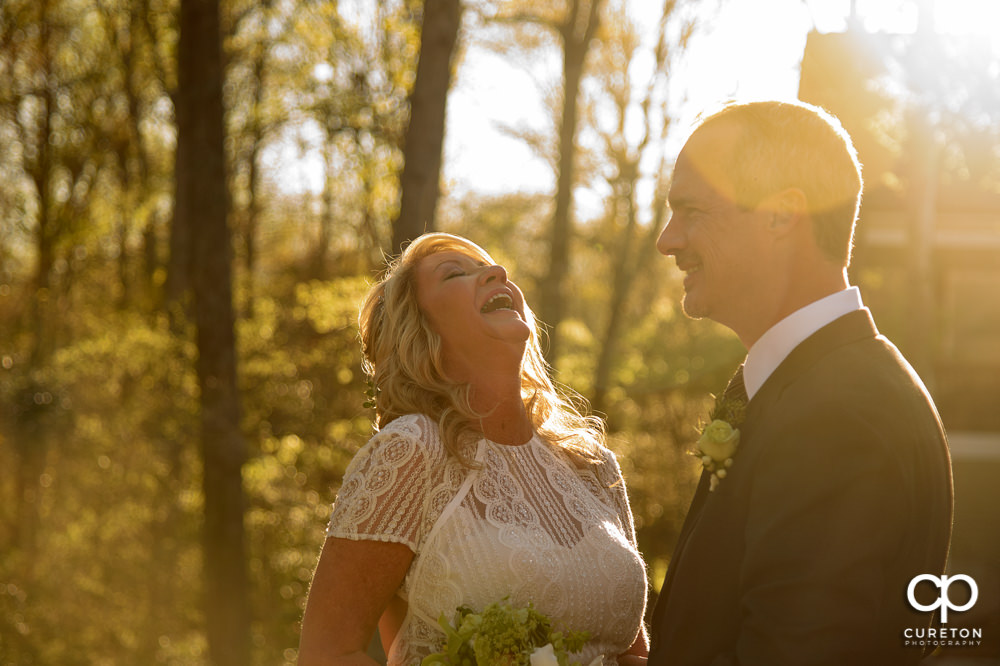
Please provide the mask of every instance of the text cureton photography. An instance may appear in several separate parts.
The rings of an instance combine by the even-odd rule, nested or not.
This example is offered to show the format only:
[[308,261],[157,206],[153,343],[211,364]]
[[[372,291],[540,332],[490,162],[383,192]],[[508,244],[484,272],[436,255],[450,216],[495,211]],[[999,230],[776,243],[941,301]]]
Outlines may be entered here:
[[976,628],[922,627],[918,628],[909,627],[903,631],[904,646],[933,647],[979,646],[982,642],[982,628]]
[[[949,611],[960,613],[972,609],[979,597],[978,585],[972,577],[964,574],[936,576],[923,574],[912,578],[907,589],[907,599],[911,607],[922,612],[933,612],[938,610],[942,626],[949,621]],[[981,645],[983,634],[982,628],[962,627],[930,626],[932,627],[909,627],[903,630],[904,645],[910,647],[977,647]],[[917,590],[922,582],[937,588],[937,598],[927,605],[917,600]],[[948,596],[951,585],[957,582],[968,587],[968,599],[963,603],[956,603]]]

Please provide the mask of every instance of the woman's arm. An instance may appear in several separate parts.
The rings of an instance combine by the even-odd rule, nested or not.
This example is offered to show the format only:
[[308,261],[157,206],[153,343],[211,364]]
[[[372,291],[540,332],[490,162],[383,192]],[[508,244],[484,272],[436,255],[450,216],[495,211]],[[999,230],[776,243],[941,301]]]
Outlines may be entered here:
[[414,555],[410,548],[398,543],[353,540],[331,537],[326,540],[312,582],[302,623],[298,659],[299,666],[369,666],[377,664],[367,656],[366,652],[380,618],[403,581]]
[[627,651],[618,657],[618,662],[619,666],[643,666],[647,663],[648,651],[648,641],[645,626],[641,626],[639,633],[632,645]]

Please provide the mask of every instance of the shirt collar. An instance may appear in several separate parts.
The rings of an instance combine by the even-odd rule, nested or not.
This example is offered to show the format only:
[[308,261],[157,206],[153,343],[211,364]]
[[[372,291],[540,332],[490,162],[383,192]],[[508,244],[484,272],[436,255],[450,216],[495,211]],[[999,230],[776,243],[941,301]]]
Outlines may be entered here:
[[748,397],[751,399],[792,350],[818,330],[844,315],[863,308],[860,292],[857,287],[850,287],[820,299],[792,313],[767,330],[764,334],[749,350],[744,366],[744,380]]

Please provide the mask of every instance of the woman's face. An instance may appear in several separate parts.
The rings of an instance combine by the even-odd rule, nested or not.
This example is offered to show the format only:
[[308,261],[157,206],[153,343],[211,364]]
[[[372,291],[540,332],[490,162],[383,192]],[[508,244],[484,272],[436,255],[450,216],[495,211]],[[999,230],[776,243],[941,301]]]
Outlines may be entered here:
[[455,249],[432,254],[420,260],[416,268],[417,299],[421,310],[433,329],[442,338],[445,369],[452,381],[468,381],[472,373],[496,366],[496,362],[514,362],[519,366],[530,332],[526,320],[523,294],[514,283],[508,281],[506,272],[502,267],[486,263],[481,259]]

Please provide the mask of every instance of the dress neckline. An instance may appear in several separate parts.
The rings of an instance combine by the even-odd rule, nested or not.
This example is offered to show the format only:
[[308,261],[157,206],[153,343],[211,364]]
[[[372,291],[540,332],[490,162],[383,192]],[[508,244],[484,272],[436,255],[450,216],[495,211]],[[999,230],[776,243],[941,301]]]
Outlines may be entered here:
[[533,431],[531,437],[521,444],[506,444],[494,441],[484,436],[480,441],[483,441],[493,445],[501,449],[510,449],[514,450],[525,449],[533,442],[538,439],[538,433]]

